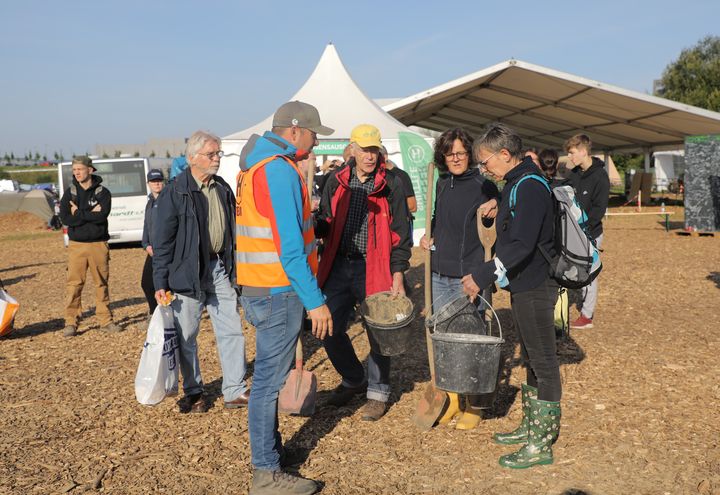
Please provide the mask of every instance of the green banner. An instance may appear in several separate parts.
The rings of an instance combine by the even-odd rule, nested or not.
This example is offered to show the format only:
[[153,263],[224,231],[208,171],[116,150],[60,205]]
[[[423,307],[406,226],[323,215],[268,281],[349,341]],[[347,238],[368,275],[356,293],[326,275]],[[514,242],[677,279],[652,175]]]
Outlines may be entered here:
[[348,141],[319,141],[319,144],[313,148],[313,152],[317,155],[333,155],[342,156],[344,150],[350,142]]
[[[409,132],[399,132],[398,136],[403,162],[403,168],[410,176],[416,196],[417,206],[417,212],[414,214],[415,218],[414,227],[417,229],[424,229],[427,208],[425,204],[427,195],[427,164],[433,161],[433,151],[431,147],[425,139],[419,135]],[[430,215],[432,215],[432,205],[430,205]],[[434,180],[437,181],[437,173]]]

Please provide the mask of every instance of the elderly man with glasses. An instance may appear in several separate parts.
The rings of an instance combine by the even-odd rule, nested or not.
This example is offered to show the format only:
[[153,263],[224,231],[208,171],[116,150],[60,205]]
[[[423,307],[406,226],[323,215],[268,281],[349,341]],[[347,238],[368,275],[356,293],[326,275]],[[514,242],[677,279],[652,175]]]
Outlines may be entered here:
[[404,273],[409,267],[411,234],[405,193],[397,176],[387,173],[384,157],[380,152],[382,144],[380,132],[374,125],[362,124],[355,127],[351,133],[351,156],[346,163],[328,178],[317,215],[317,232],[324,236],[325,248],[319,265],[318,278],[333,317],[333,335],[327,337],[323,342],[327,354],[342,380],[329,396],[328,403],[337,407],[343,406],[357,396],[366,395],[367,401],[360,413],[363,421],[378,421],[386,412],[391,390],[390,381],[391,358],[371,350],[367,365],[367,376],[347,334],[349,315],[355,304],[378,292],[385,291],[404,295]]
[[232,188],[217,174],[222,154],[219,137],[199,130],[189,138],[186,148],[186,156],[189,166],[163,189],[157,200],[157,210],[153,228],[153,279],[157,302],[164,302],[169,291],[178,296],[171,302],[180,345],[180,367],[183,377],[184,398],[179,402],[180,412],[205,413],[210,406],[204,394],[197,349],[197,338],[202,310],[207,308],[215,333],[218,351],[223,373],[222,390],[225,408],[234,409],[248,405],[249,392],[245,378],[246,370],[245,343],[239,312],[235,280],[234,216],[236,203]]

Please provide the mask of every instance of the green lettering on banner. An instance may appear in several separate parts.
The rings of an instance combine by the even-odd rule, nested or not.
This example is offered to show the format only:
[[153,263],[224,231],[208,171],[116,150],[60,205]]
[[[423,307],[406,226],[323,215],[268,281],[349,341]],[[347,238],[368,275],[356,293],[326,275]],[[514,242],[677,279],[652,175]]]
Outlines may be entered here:
[[344,150],[350,142],[348,141],[320,141],[318,145],[313,148],[313,152],[317,155],[336,155],[341,156]]
[[[424,229],[427,210],[425,203],[427,195],[427,164],[433,161],[433,151],[430,145],[424,138],[419,135],[409,132],[399,132],[398,135],[401,151],[403,163],[403,168],[410,176],[414,190],[416,194],[417,208],[417,212],[414,214],[415,218],[414,225],[416,229]],[[432,205],[429,206],[429,214],[432,215]],[[435,183],[437,180],[437,174],[435,174]]]

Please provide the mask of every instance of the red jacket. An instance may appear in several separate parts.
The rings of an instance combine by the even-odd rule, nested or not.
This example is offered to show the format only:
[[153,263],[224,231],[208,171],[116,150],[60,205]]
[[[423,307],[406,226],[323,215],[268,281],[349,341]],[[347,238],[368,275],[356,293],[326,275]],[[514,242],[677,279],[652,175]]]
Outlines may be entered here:
[[[403,272],[409,268],[410,251],[410,233],[406,200],[401,183],[394,177],[386,173],[384,162],[381,156],[375,174],[375,188],[368,196],[368,237],[366,259],[366,296],[382,291],[389,291],[392,287],[392,272]],[[349,188],[350,173],[354,167],[354,158],[328,176],[317,216],[318,226],[315,233],[324,238],[324,249],[319,263],[318,276],[319,286],[323,287],[329,276],[336,255],[340,245],[349,207],[351,192]]]

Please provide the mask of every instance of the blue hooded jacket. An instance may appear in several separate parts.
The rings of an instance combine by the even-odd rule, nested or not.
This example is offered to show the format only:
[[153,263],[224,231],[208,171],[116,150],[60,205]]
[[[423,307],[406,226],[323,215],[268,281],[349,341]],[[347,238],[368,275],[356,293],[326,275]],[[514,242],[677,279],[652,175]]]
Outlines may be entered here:
[[[324,298],[316,280],[307,262],[303,237],[303,184],[295,170],[284,159],[278,158],[264,165],[264,169],[256,174],[256,187],[268,190],[270,204],[260,205],[262,194],[256,194],[255,198],[257,207],[270,213],[269,219],[280,239],[275,239],[275,243],[280,246],[279,259],[291,285],[279,288],[268,288],[271,294],[294,290],[307,310],[312,310],[324,304]],[[261,137],[254,134],[245,146],[240,158],[240,166],[242,170],[247,170],[264,159],[274,155],[284,155],[295,161],[298,149],[279,136],[271,132],[267,132]]]

